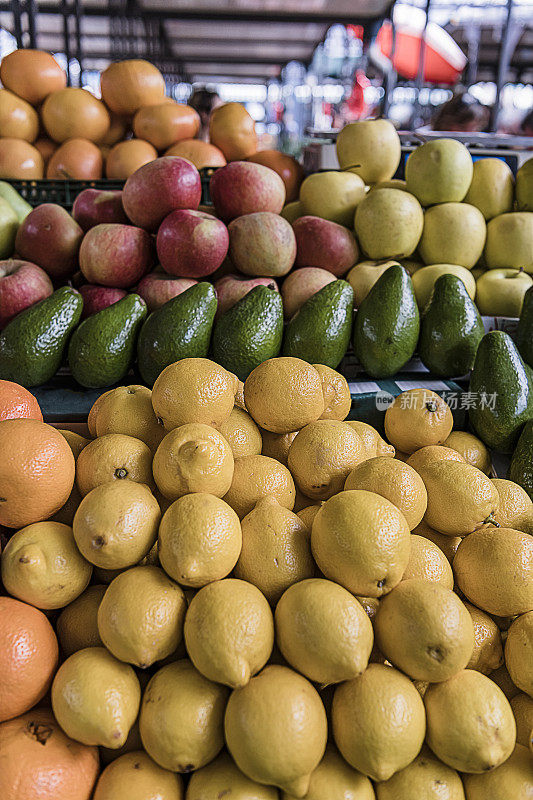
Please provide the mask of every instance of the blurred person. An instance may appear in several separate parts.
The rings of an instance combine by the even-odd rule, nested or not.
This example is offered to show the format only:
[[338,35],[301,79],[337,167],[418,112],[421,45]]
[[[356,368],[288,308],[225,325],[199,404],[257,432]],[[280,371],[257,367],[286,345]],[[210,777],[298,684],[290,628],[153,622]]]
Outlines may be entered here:
[[527,113],[522,120],[520,124],[518,134],[524,136],[528,136],[533,137],[533,107]]
[[195,88],[188,100],[187,104],[191,107],[196,110],[200,117],[200,127],[195,138],[205,141],[209,141],[209,122],[211,114],[215,108],[221,105],[223,101],[215,90],[207,89],[205,86],[200,88]]
[[460,91],[438,108],[431,123],[431,129],[435,131],[480,132],[484,130],[488,124],[490,113],[489,109],[467,91]]

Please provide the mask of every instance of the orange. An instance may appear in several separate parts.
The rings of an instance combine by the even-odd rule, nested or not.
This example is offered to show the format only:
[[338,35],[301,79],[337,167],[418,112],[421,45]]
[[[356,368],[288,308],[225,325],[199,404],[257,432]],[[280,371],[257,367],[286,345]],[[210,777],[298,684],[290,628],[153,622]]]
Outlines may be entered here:
[[50,684],[56,669],[58,657],[58,645],[56,635],[46,616],[39,610],[30,605],[10,597],[0,597],[0,723],[29,711],[45,694]]
[[69,497],[74,483],[75,461],[70,447],[64,437],[55,429],[41,421],[30,419],[13,419],[0,422],[0,520],[0,524],[13,528],[21,528],[29,524],[47,519],[60,509]]
[[99,771],[98,748],[81,744],[65,736],[49,709],[37,709],[15,719],[0,724],[0,797],[4,800],[89,800]]
[[43,418],[41,410],[36,399],[28,390],[16,383],[5,380],[0,380],[0,421],[18,418],[27,418],[42,421]]

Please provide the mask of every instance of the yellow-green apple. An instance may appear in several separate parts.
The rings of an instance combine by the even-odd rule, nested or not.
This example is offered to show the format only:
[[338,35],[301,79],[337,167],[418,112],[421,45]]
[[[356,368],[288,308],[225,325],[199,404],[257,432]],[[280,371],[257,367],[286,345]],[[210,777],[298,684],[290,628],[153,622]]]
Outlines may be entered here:
[[52,294],[53,290],[52,282],[46,272],[35,264],[16,259],[0,260],[0,330],[17,314]]
[[122,202],[122,190],[98,190],[91,187],[82,191],[75,199],[72,210],[72,215],[84,232],[100,223],[118,223],[127,224],[129,221],[125,213]]
[[150,268],[153,263],[153,245],[151,235],[144,230],[135,226],[111,223],[97,225],[86,233],[81,246],[79,256],[81,271],[88,282],[116,288],[127,288],[136,284]]
[[472,180],[473,172],[473,164],[471,156],[466,146],[457,140],[446,138],[439,138],[425,143],[414,150],[407,160],[405,172],[407,188],[419,201],[424,206],[450,202],[459,202],[464,199]]
[[352,268],[346,277],[354,292],[354,306],[359,307],[362,302],[378,279],[390,266],[397,265],[399,262],[392,260],[387,260],[383,261],[364,261],[357,264]]
[[384,119],[358,121],[347,125],[338,134],[336,145],[337,155],[341,169],[351,171],[360,176],[366,184],[373,184],[391,179],[399,164],[401,156],[401,148],[400,139],[392,123]]
[[351,172],[333,171],[326,171],[309,175],[302,183],[300,191],[300,199],[305,214],[321,217],[345,226],[349,228],[353,228],[354,212],[358,205],[364,199],[366,191],[364,182],[359,176]]
[[424,216],[422,208],[414,196],[405,191],[392,188],[376,189],[366,196],[358,206],[355,215],[355,232],[361,248],[367,257],[372,260],[395,259],[411,255],[417,246],[421,236],[424,224]]
[[307,215],[299,218],[293,224],[293,229],[296,237],[297,251],[295,263],[295,267],[317,267],[327,270],[337,277],[342,277],[357,261],[359,254],[357,243],[352,232],[340,224],[314,216]]
[[285,279],[281,288],[281,293],[283,301],[284,315],[286,319],[291,319],[294,315],[307,300],[328,284],[336,280],[335,275],[330,271],[316,267],[302,267],[291,272]]
[[485,243],[487,228],[483,215],[478,208],[465,202],[448,202],[433,206],[427,209],[424,216],[424,227],[418,248],[419,253],[426,265],[440,262],[445,263],[458,264],[470,270],[477,263],[482,254]]
[[235,267],[240,271],[248,275],[272,277],[282,276],[288,273],[293,265],[296,255],[296,238],[292,227],[287,221],[277,214],[269,212],[257,212],[240,217],[232,221],[229,225],[229,255]]
[[177,210],[170,213],[160,225],[157,236],[157,251],[160,263],[164,270],[171,275],[182,277],[201,278],[212,274],[220,267],[228,251],[229,237],[226,225],[219,219],[204,212],[192,210]]
[[50,203],[44,203],[32,210],[21,224],[18,230],[15,242],[15,249],[18,256],[22,259],[37,264],[47,272],[53,280],[61,281],[70,277],[78,268],[78,254],[83,236],[83,232],[80,226],[62,206]]
[[217,216],[225,222],[229,222],[241,216],[257,212],[271,212],[276,214],[280,213],[285,202],[286,193],[283,181],[279,175],[271,169],[260,164],[242,161],[234,161],[219,169],[212,176],[210,182],[210,192]]
[[481,314],[493,316],[520,317],[524,295],[533,284],[533,278],[522,270],[508,269],[494,269],[487,271],[480,276],[476,283],[476,304]]
[[487,225],[487,238],[484,253],[485,261],[488,269],[503,268],[523,269],[533,275],[533,212],[522,211],[513,213],[507,213],[493,218]]
[[476,292],[476,282],[470,270],[458,265],[450,264],[435,264],[422,267],[412,275],[412,281],[417,303],[420,309],[424,309],[431,295],[436,280],[443,274],[451,274],[461,279],[464,284],[471,299],[474,300]]

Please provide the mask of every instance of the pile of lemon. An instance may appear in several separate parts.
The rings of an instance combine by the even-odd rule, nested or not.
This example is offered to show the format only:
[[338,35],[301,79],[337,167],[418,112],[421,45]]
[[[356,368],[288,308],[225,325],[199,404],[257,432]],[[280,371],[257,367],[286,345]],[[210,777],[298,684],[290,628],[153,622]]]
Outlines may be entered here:
[[[9,594],[44,609],[62,609],[56,626],[65,658],[50,689],[53,713],[68,737],[100,748],[105,767],[93,799],[288,800],[293,797],[311,800],[523,800],[533,792],[533,594],[533,503],[518,484],[490,477],[490,455],[475,436],[455,430],[450,408],[436,393],[416,388],[397,397],[385,414],[385,441],[371,425],[347,419],[351,403],[347,381],[336,371],[292,358],[270,359],[256,368],[242,386],[236,377],[208,359],[191,358],[166,367],[151,390],[141,386],[117,387],[98,398],[88,418],[92,441],[65,432],[76,457],[76,486],[69,500],[52,521],[33,524],[15,533],[2,555],[2,579]],[[27,570],[28,553],[40,552],[39,569]]]

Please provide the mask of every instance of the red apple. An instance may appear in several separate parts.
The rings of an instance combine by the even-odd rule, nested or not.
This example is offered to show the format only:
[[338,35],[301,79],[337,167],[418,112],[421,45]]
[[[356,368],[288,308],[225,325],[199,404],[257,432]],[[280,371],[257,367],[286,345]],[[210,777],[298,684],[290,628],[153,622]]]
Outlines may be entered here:
[[197,209],[201,199],[201,182],[199,172],[191,162],[178,156],[166,156],[154,160],[140,167],[128,178],[124,187],[122,200],[125,212],[133,224],[150,231],[155,232],[162,221],[173,211],[179,209]]
[[329,283],[338,279],[329,271],[319,268],[309,267],[297,269],[290,273],[284,281],[281,290],[285,318],[290,319],[307,300]]
[[32,263],[15,259],[0,261],[0,329],[6,326],[9,321],[21,311],[37,303],[52,294],[53,290],[52,282],[44,270]]
[[196,280],[188,278],[177,278],[167,274],[158,272],[153,272],[143,277],[139,283],[135,291],[143,298],[146,303],[149,313],[160,307],[173,298],[197,283]]
[[126,296],[127,292],[122,289],[90,284],[86,284],[79,287],[79,291],[83,299],[83,303],[82,320],[90,316],[117,302]]
[[229,239],[228,231],[224,223],[212,215],[203,212],[191,210],[177,210],[169,214],[161,224],[157,236],[157,252],[161,266],[170,274],[181,277],[203,278],[215,272],[222,263],[228,251]]
[[224,221],[228,222],[238,217],[256,212],[271,212],[278,214],[283,208],[286,193],[283,181],[279,175],[271,169],[262,165],[250,162],[234,161],[214,173],[210,181],[210,191],[217,215]]
[[217,296],[217,308],[216,317],[226,312],[250,291],[257,286],[263,285],[275,291],[279,291],[276,281],[272,278],[265,277],[253,278],[248,279],[235,274],[223,276],[214,285]]
[[129,221],[124,211],[122,203],[122,190],[100,190],[89,188],[81,192],[76,198],[73,205],[72,215],[84,232],[98,224],[107,223],[116,223],[127,224]]
[[18,230],[15,243],[16,253],[24,260],[37,264],[47,272],[54,280],[61,281],[73,275],[78,266],[78,255],[83,235],[82,229],[64,208],[58,205],[50,203],[45,203],[32,210],[21,224]]
[[114,224],[99,224],[86,233],[81,246],[79,257],[81,270],[87,281],[105,286],[119,288],[128,288],[137,283],[153,264],[153,248],[151,235],[144,230],[130,225]]
[[353,234],[345,227],[337,223],[314,216],[304,216],[297,219],[293,224],[297,245],[297,252],[295,266],[300,267],[317,267],[327,270],[338,277],[343,276],[357,262],[359,255],[358,245]]
[[228,226],[230,240],[229,253],[231,260],[238,270],[248,275],[277,277],[287,274],[293,266],[296,254],[296,239],[291,225],[283,218],[277,214],[269,212],[258,212],[240,217],[232,221]]

